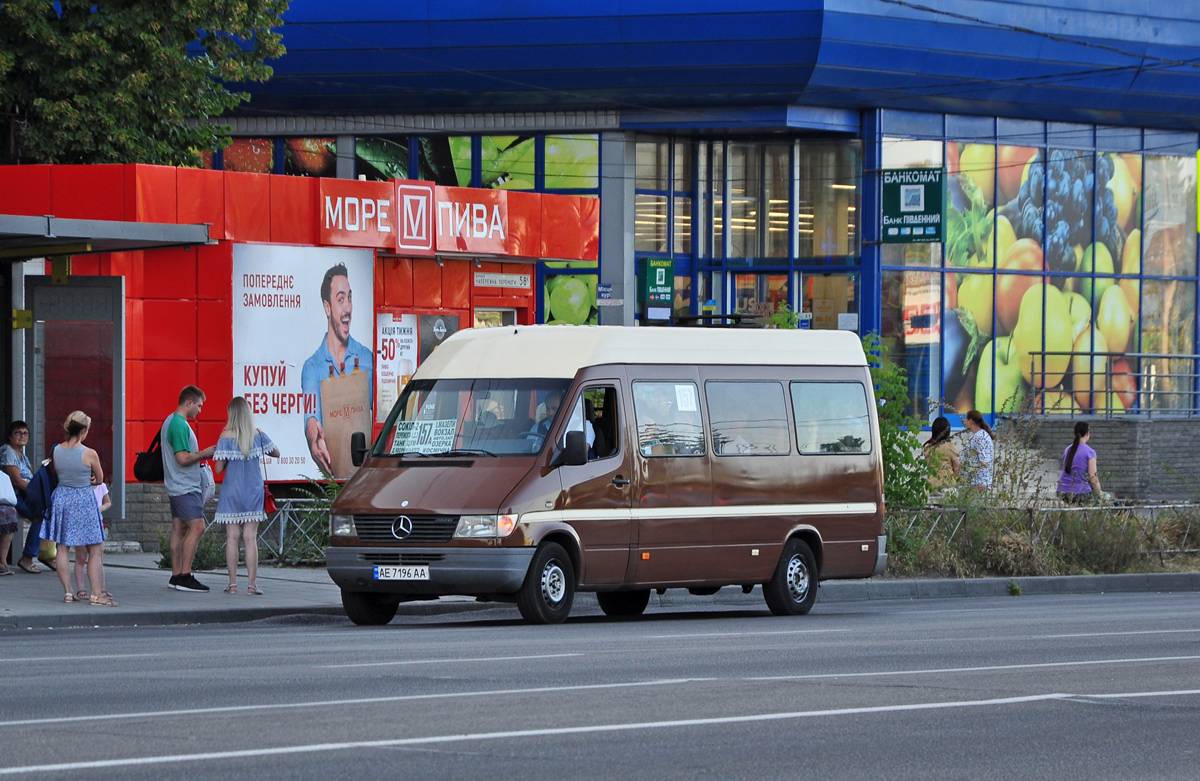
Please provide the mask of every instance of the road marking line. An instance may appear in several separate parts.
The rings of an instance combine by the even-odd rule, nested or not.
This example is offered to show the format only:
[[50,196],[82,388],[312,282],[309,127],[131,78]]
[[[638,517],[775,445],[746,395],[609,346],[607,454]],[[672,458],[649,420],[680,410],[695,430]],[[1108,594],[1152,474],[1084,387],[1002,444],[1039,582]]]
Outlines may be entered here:
[[1087,695],[1060,693],[989,699],[880,706],[676,720],[443,735],[411,738],[288,746],[217,752],[166,755],[0,768],[0,775],[14,775],[205,761],[321,753],[359,749],[388,748],[469,742],[621,732],[637,730],[682,728],[754,723],[826,717],[1014,705],[1095,697],[1122,698],[1189,695],[1199,693],[1195,690],[1168,691]]
[[949,668],[917,669],[890,671],[832,673],[777,676],[751,677],[742,680],[755,681],[806,680],[815,679],[871,677],[996,671],[1084,666],[1127,664],[1149,662],[1191,661],[1200,660],[1200,654],[1191,656],[1181,656],[1088,660],[1064,662],[1038,663]]
[[683,639],[713,637],[731,638],[748,637],[798,635],[855,632],[851,629],[810,629],[808,630],[768,631],[756,632],[722,632],[657,635],[646,636],[642,639]]
[[144,653],[140,654],[120,654],[98,655],[60,656],[32,657],[6,657],[0,658],[0,662],[12,663],[17,662],[66,661],[88,661],[104,659],[142,658],[164,656],[160,653]]
[[692,682],[719,680],[706,678],[682,678],[602,684],[547,687],[404,695],[281,703],[136,712],[119,714],[103,714],[0,721],[0,727],[44,725],[82,722],[123,720],[180,716],[223,714],[269,710],[278,710],[355,705],[367,705],[380,703],[477,697],[570,692],[675,685]]
[[579,657],[585,655],[581,653],[563,653],[559,654],[517,656],[473,658],[453,658],[422,660],[408,660],[383,662],[353,663],[330,665],[321,665],[322,668],[334,669],[431,664],[432,664],[503,661],[543,659],[570,657]]

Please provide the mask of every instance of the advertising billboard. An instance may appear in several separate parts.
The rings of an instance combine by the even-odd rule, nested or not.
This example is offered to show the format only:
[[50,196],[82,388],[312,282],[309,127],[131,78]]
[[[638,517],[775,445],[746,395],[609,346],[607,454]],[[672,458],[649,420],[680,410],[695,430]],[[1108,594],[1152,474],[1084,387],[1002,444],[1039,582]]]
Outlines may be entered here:
[[349,449],[351,433],[361,431],[371,440],[373,365],[373,253],[369,250],[271,245],[234,245],[233,324],[234,395],[244,395],[250,403],[257,425],[280,447],[280,459],[268,463],[268,480],[320,479],[324,472],[340,480],[353,474]]

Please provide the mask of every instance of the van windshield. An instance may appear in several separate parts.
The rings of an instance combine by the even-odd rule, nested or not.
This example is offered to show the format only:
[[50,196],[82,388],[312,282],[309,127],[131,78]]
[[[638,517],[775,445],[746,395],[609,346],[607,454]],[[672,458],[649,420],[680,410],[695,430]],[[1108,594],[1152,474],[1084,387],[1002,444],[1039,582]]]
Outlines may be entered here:
[[530,455],[541,451],[560,412],[563,398],[570,385],[570,379],[438,379],[412,381],[405,387],[373,448],[374,456],[407,456],[411,457],[469,455],[501,456]]

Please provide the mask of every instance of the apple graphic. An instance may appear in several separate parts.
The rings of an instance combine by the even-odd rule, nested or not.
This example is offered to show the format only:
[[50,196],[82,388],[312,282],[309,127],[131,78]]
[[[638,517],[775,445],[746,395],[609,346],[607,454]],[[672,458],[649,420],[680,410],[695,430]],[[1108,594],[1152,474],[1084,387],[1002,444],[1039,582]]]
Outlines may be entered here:
[[1067,291],[1063,293],[1068,305],[1068,310],[1074,326],[1073,338],[1076,338],[1091,325],[1092,317],[1092,309],[1090,304],[1080,293]]
[[1137,380],[1127,359],[1119,358],[1112,362],[1112,390],[1120,400],[1125,410],[1132,409],[1137,400],[1138,391]]
[[1102,394],[1107,388],[1106,372],[1108,363],[1107,353],[1109,349],[1104,336],[1099,329],[1093,327],[1077,336],[1073,349],[1075,354],[1072,358],[1073,379],[1075,400],[1083,410],[1090,409],[1102,403]]
[[[1010,337],[999,337],[985,346],[981,354],[976,384],[975,407],[984,414],[1005,413],[1015,412],[1019,410],[1027,394],[1027,387],[1023,380],[1016,350]],[[993,375],[995,379],[994,397],[992,385]],[[993,370],[993,356],[995,361]]]
[[[1070,355],[1074,341],[1074,324],[1069,313],[1067,301],[1062,292],[1050,284],[1035,284],[1023,295],[1017,325],[1012,335],[1023,377],[1034,387],[1049,388],[1060,384],[1070,363]],[[1051,355],[1035,355],[1043,352]]]
[[1056,389],[1044,391],[1039,398],[1036,406],[1037,411],[1049,414],[1078,414],[1080,411],[1072,396],[1068,393]]
[[964,278],[958,290],[957,297],[958,306],[966,309],[970,312],[979,331],[986,336],[990,337],[993,332],[993,292],[992,288],[993,274],[963,274]]
[[[1129,235],[1123,248],[1121,274],[1136,277],[1141,274],[1141,230],[1135,228]],[[1125,293],[1134,318],[1138,317],[1140,305],[1140,299],[1139,280],[1135,278],[1124,278],[1117,283]]]
[[[1094,270],[1097,275],[1111,275],[1115,273],[1112,257],[1106,245],[1101,242],[1087,246],[1080,261],[1079,270],[1081,274],[1090,274]],[[1094,280],[1089,277],[1080,278],[1080,291],[1087,300],[1091,301],[1094,305],[1099,303],[1101,297],[1106,290],[1115,283],[1115,279],[1111,278],[1098,277]]]
[[[1010,335],[1017,323],[1021,301],[1026,291],[1034,284],[1042,281],[1040,277],[1023,274],[1000,274],[997,281],[996,312],[1002,333]],[[1044,258],[1041,245],[1031,239],[1026,238],[1013,242],[1001,259],[1000,267],[1002,271],[1028,271],[1039,272],[1044,270]]]

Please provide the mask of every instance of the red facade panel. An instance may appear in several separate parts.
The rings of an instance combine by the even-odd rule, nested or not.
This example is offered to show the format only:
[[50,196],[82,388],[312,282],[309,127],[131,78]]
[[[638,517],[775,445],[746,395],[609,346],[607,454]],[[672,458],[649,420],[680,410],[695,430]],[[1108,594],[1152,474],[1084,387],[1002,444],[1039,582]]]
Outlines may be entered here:
[[178,219],[178,189],[176,168],[164,166],[131,165],[125,167],[125,194],[126,200],[125,211],[127,219],[144,222],[175,224]]
[[70,165],[52,167],[51,178],[53,215],[63,218],[121,221],[125,219],[124,165]]
[[440,308],[442,304],[442,267],[433,259],[414,259],[412,263],[413,273],[413,306],[418,307]]
[[160,417],[164,418],[176,406],[180,390],[186,386],[196,384],[198,380],[197,362],[192,354],[187,360],[148,360],[144,362],[145,388],[145,400],[150,418]]
[[222,301],[198,301],[198,357],[202,360],[229,360],[233,353],[232,325],[233,319],[233,309],[231,300]]
[[195,360],[197,355],[197,314],[195,301],[150,300],[143,301],[144,317],[143,333],[144,353],[147,360],[160,360],[178,359]]
[[573,196],[542,197],[542,229],[541,258],[576,259],[581,257],[583,245],[579,231],[580,198]]
[[211,300],[229,300],[232,293],[232,245],[226,241],[216,245],[197,247],[197,288],[199,298]]
[[377,269],[382,269],[383,285],[383,295],[380,300],[379,306],[404,307],[412,307],[414,302],[413,287],[412,260],[407,258],[387,258],[378,262]]
[[195,299],[197,294],[197,251],[192,248],[168,248],[143,252],[143,293],[145,298],[164,299]]
[[144,348],[144,335],[145,331],[144,316],[144,303],[142,299],[127,296],[125,304],[125,352],[127,360],[140,360],[145,357]]
[[543,197],[541,194],[512,191],[508,195],[508,221],[509,233],[506,239],[507,254],[511,256],[535,258],[540,257],[541,248],[542,212],[541,202]]
[[317,196],[319,179],[301,176],[271,176],[270,181],[270,242],[277,243],[310,245],[316,244],[320,217],[317,207]]
[[456,309],[469,309],[473,263],[465,260],[446,260],[442,273],[442,299],[444,307]]
[[0,166],[0,175],[4,182],[4,187],[0,187],[0,213],[16,215],[48,215],[53,213],[51,179],[52,165],[18,165],[16,166]]
[[270,175],[224,172],[225,206],[225,234],[228,239],[241,242],[270,242],[271,235]]
[[209,239],[217,240],[226,238],[225,229],[225,173],[201,169],[179,169],[177,173],[178,211],[178,220],[180,224],[209,224]]

